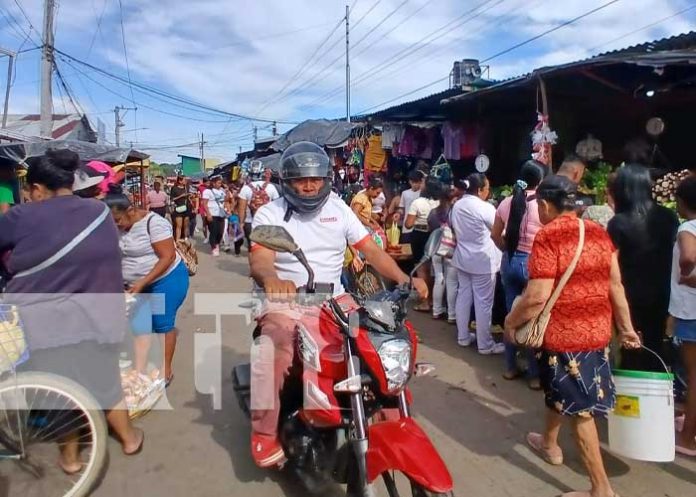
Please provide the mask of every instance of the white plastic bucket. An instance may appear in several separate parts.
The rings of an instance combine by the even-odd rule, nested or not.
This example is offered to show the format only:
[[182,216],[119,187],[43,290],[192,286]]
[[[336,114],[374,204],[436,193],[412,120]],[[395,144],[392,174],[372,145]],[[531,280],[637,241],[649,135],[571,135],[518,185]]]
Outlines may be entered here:
[[609,416],[608,430],[610,450],[619,455],[636,460],[656,462],[672,462],[675,458],[674,407],[673,402],[673,374],[624,370],[613,370],[617,399],[615,410]]

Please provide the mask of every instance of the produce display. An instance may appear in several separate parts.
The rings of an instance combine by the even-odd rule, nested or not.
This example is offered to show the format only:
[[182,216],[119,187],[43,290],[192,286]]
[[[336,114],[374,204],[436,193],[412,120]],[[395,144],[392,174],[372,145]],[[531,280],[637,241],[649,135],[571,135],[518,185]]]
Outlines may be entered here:
[[604,204],[606,200],[606,193],[608,178],[609,174],[614,170],[613,166],[607,162],[601,161],[594,166],[588,167],[578,188],[579,192],[586,195],[593,195],[595,198],[595,202],[598,206]]

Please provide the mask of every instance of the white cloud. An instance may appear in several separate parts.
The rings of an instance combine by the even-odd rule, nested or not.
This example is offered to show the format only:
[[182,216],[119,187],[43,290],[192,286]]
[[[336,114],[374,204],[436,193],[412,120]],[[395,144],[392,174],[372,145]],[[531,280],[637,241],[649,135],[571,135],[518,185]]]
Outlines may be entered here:
[[[278,99],[263,107],[292,77],[343,15],[345,0],[122,0],[127,44],[132,78],[215,107],[244,114],[299,120],[309,116],[335,117],[344,113],[343,26],[339,27],[325,48],[336,41],[336,46],[287,90],[295,90],[290,97]],[[448,75],[453,61],[464,58],[486,58],[608,1],[602,0],[409,0],[378,28],[374,27],[404,0],[384,0],[351,32],[353,44],[368,34],[363,43],[352,51],[353,111],[360,111]],[[687,0],[622,0],[605,9],[490,62],[492,77],[503,78],[525,73],[537,67],[576,60],[592,55],[591,49],[605,51],[694,29],[695,9],[617,41],[611,40],[676,13],[690,4]],[[96,39],[88,61],[122,75],[126,75],[117,0],[63,0],[59,12],[57,46],[81,59],[87,57],[88,46],[95,37],[97,20],[104,8],[100,35]],[[249,124],[224,125],[189,122],[158,114],[141,107],[137,122],[151,129],[140,133],[139,140],[164,145],[170,137],[194,137],[201,129],[211,136],[226,131],[222,144],[230,144],[229,154],[219,147],[220,155],[232,156],[239,141],[249,141]],[[103,113],[117,104],[129,104],[86,81]],[[35,26],[41,25],[42,0],[21,1]],[[135,92],[136,101],[174,113],[189,113]],[[375,0],[360,0],[352,17],[354,25]],[[113,91],[128,97],[127,87],[98,78]],[[406,100],[446,88],[445,81],[406,98]],[[22,99],[36,98],[36,90],[12,89]],[[73,76],[67,76],[84,105],[86,98]],[[314,107],[307,107],[335,88],[337,94]],[[435,32],[413,53],[405,52],[415,42]],[[0,26],[0,46],[5,40],[18,41],[8,37]],[[339,60],[326,71],[320,72],[334,57]],[[19,11],[10,3],[9,10],[21,21]],[[405,20],[422,5],[428,5],[416,15]],[[374,43],[394,27],[387,37]]]

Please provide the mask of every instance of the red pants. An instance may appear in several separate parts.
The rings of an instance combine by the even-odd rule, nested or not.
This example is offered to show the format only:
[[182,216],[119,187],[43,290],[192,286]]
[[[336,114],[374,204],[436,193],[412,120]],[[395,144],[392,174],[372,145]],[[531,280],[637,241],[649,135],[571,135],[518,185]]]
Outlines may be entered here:
[[254,345],[251,357],[251,388],[252,428],[255,433],[276,436],[280,412],[280,393],[293,361],[297,321],[287,314],[279,312],[272,312],[263,316],[260,322],[261,330],[261,336]]

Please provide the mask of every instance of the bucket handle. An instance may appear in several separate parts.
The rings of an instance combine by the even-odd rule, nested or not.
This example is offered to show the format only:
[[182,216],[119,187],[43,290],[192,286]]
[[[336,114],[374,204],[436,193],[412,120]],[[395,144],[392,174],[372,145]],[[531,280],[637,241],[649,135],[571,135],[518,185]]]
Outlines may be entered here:
[[[671,371],[660,355],[656,352],[648,347],[642,344],[641,343],[641,348],[649,352],[655,356],[663,366],[668,374],[671,374]],[[672,395],[671,395],[669,396],[668,397],[668,405],[672,405]]]

